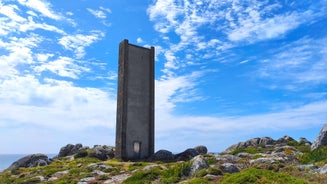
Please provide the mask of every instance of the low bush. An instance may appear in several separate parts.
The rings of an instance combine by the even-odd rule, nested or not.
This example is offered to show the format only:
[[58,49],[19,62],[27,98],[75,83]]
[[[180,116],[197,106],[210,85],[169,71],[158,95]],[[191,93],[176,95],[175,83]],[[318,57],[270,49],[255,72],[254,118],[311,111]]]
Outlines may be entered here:
[[312,151],[304,153],[301,157],[300,155],[299,161],[303,164],[306,164],[318,162],[322,161],[327,159],[327,146],[322,146]]

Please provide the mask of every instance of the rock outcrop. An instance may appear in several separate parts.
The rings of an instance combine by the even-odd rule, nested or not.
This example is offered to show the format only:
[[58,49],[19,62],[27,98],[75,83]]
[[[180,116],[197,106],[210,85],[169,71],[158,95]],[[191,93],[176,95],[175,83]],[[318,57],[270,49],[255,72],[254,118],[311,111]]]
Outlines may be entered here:
[[200,145],[201,146],[196,146],[194,149],[200,154],[206,154],[208,151],[206,146]]
[[180,161],[185,161],[189,160],[198,155],[200,154],[193,148],[190,148],[180,153],[175,155],[175,160]]
[[83,145],[81,144],[77,144],[75,145],[71,144],[67,144],[67,145],[61,148],[59,152],[58,157],[63,157],[73,155],[80,151],[83,147]]
[[97,158],[104,161],[105,160],[109,159],[114,158],[114,149],[115,148],[104,145],[96,145],[91,149],[92,151],[90,155],[88,155],[88,156]]
[[19,167],[23,167],[27,168],[29,167],[44,166],[50,164],[51,161],[49,159],[47,155],[41,154],[30,154],[16,161],[9,166],[8,170],[18,169]]
[[174,157],[173,153],[167,150],[160,150],[158,151],[154,154],[151,156],[149,160],[152,161],[158,161],[169,162],[174,161]]
[[[273,139],[269,137],[255,138],[250,139],[244,142],[240,142],[231,146],[224,151],[223,153],[231,153],[236,150],[241,150],[252,147],[259,147],[266,148],[280,146],[278,147],[284,146],[290,144],[303,144],[307,145],[311,144],[309,141],[304,138],[300,138],[300,141],[302,142],[298,142],[291,137],[286,135],[276,140]],[[327,144],[327,140],[326,138],[326,142]]]
[[301,137],[299,139],[299,144],[308,145],[312,145],[312,143],[305,138]]
[[311,150],[314,150],[320,147],[321,146],[326,146],[327,144],[327,125],[324,125],[320,132],[318,136],[312,144],[311,146]]

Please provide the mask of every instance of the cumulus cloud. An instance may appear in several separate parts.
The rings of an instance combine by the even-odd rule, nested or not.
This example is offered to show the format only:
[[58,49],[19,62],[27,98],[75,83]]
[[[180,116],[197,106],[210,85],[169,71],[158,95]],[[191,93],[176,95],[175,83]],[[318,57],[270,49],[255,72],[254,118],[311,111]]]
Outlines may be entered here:
[[76,79],[80,78],[78,77],[82,72],[86,72],[90,70],[89,69],[85,67],[78,65],[77,61],[73,59],[68,57],[64,57],[60,56],[59,58],[53,61],[50,61],[39,66],[37,66],[33,69],[38,73],[40,73],[47,70],[52,72],[58,75],[58,76],[67,77],[75,79]]
[[[96,126],[103,126],[113,128],[114,124],[115,108],[115,99],[109,94],[101,90],[93,88],[82,88],[74,86],[71,82],[59,81],[51,79],[46,79],[43,84],[33,76],[26,76],[24,77],[16,77],[1,84],[0,87],[7,90],[1,92],[1,96],[0,100],[4,108],[1,108],[0,113],[0,122],[3,122],[1,126],[18,125],[27,125],[42,126],[59,130],[73,130]],[[6,109],[13,109],[8,112]],[[5,122],[10,123],[10,124],[3,123]],[[107,109],[102,107],[107,107]]]
[[48,3],[44,1],[40,0],[18,0],[18,2],[22,5],[26,6],[33,9],[33,10],[38,11],[42,15],[46,17],[48,17],[52,19],[58,20],[62,19],[61,15],[56,14],[51,8],[51,5]]
[[18,7],[16,5],[12,5],[6,6],[0,4],[0,13],[6,16],[14,21],[21,22],[25,21],[26,19],[22,17],[15,13],[17,12],[14,11],[19,11]]
[[104,33],[97,31],[95,31],[88,35],[79,34],[63,36],[63,37],[59,39],[59,42],[65,49],[70,50],[74,52],[77,58],[81,58],[85,56],[85,48],[103,37],[104,37]]

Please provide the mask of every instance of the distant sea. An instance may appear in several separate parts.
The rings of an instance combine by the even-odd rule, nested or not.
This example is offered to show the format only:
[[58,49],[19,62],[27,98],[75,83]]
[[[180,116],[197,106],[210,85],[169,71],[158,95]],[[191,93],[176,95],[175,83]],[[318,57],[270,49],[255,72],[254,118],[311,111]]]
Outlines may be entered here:
[[[14,162],[25,156],[29,155],[27,154],[0,154],[0,172],[1,172],[5,169],[6,169]],[[55,154],[47,154],[49,158],[52,158],[57,155]]]

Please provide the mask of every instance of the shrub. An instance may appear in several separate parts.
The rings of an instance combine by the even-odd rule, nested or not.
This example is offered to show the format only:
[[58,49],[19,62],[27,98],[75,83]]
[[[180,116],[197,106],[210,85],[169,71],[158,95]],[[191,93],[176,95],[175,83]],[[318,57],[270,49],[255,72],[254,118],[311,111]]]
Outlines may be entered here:
[[221,184],[241,184],[239,183],[246,184],[296,184],[304,184],[309,183],[304,180],[295,178],[295,177],[285,174],[271,171],[267,170],[263,170],[254,168],[249,168],[251,169],[244,170],[243,172],[231,174],[227,175],[222,179]]
[[300,157],[299,159],[302,164],[306,164],[318,162],[323,160],[327,159],[327,146],[321,146],[323,147],[319,147],[319,148],[309,152],[305,153],[301,156]]
[[82,158],[88,156],[88,153],[86,149],[82,149],[84,150],[81,150],[73,156],[75,157],[73,158]]
[[216,175],[223,175],[223,173],[220,169],[211,167],[210,166],[207,170],[208,175],[209,174]]
[[161,173],[161,181],[164,183],[176,183],[181,180],[182,177],[187,176],[188,176],[190,170],[190,166],[191,166],[190,162],[185,162],[181,163],[176,163],[178,164],[166,170]]
[[290,146],[296,146],[301,145],[295,140],[291,140],[286,143],[286,144]]

